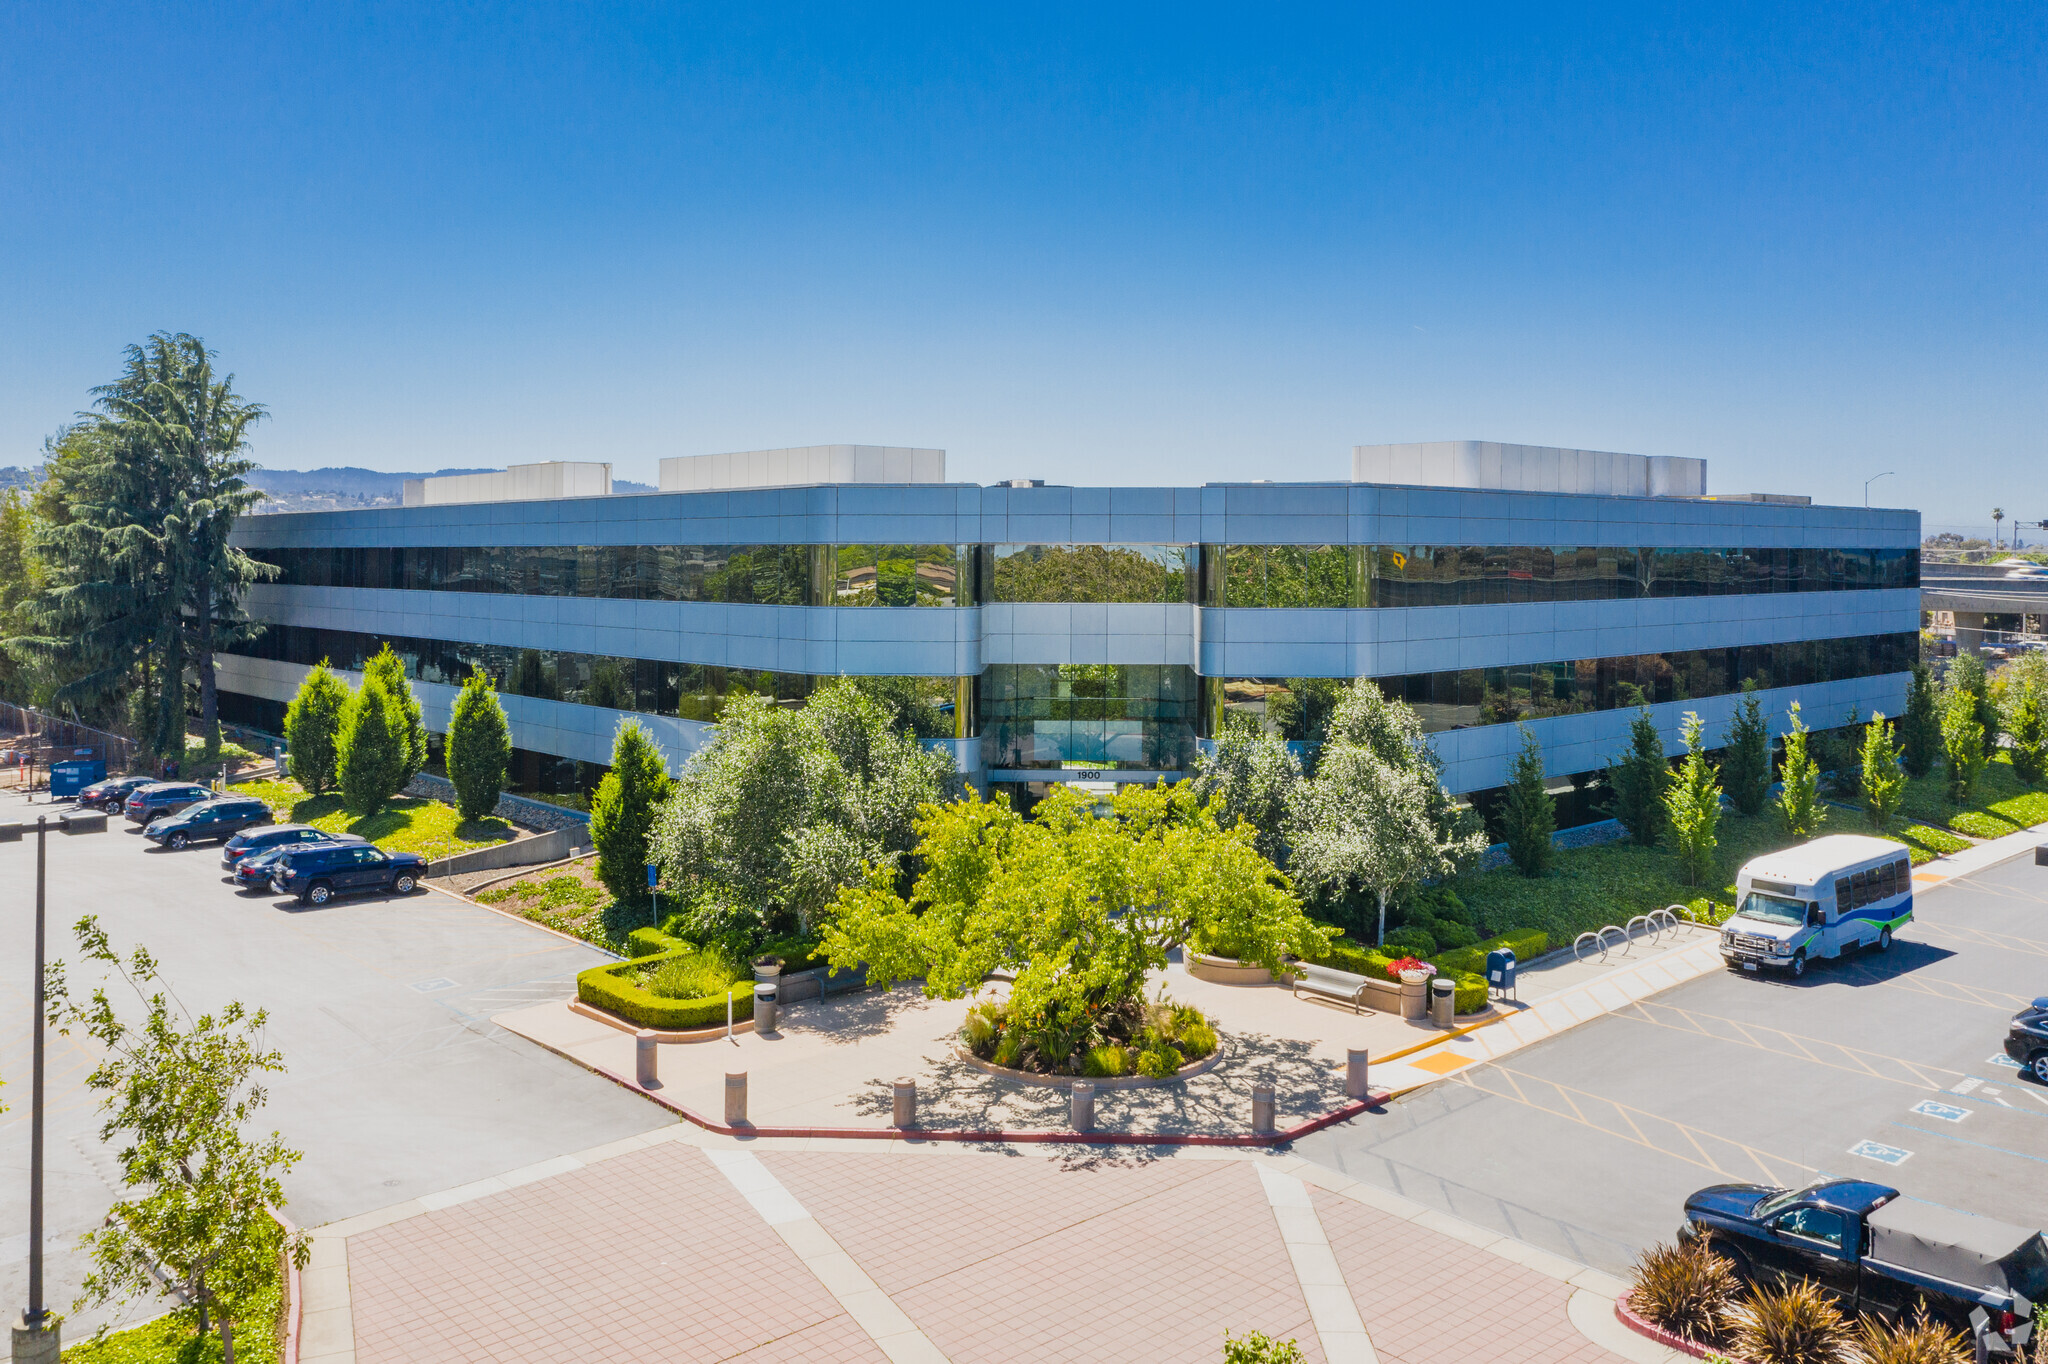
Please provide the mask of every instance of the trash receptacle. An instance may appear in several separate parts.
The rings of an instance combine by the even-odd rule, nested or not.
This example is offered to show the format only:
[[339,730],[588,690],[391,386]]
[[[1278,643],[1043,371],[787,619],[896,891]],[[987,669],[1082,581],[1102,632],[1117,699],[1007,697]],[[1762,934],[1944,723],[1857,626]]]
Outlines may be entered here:
[[2035,847],[2035,865],[2040,866],[2048,866],[2048,842]]
[[1486,976],[1489,987],[1504,994],[1512,993],[1516,987],[1516,956],[1512,950],[1500,949],[1489,952],[1486,959]]
[[1455,1010],[1455,980],[1449,977],[1439,976],[1432,979],[1430,1004],[1432,1021],[1438,1026],[1448,1028],[1453,1026]]
[[776,1032],[778,1009],[778,981],[772,980],[757,981],[754,996],[754,1008],[753,1013],[754,1029],[757,1034]]

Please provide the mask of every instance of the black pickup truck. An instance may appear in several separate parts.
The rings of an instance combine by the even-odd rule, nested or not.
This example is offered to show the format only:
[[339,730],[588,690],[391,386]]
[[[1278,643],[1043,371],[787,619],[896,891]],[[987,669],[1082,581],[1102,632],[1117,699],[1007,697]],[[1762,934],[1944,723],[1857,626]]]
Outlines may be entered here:
[[2048,1300],[2048,1246],[2040,1232],[1899,1197],[1897,1189],[1865,1181],[1832,1180],[1795,1190],[1729,1183],[1702,1189],[1686,1200],[1681,1243],[1711,1232],[1714,1248],[1750,1280],[1809,1279],[1834,1294],[1850,1310],[1899,1319],[1924,1301],[1930,1313],[1978,1344],[1980,1357],[2013,1354],[2031,1338],[2035,1304]]

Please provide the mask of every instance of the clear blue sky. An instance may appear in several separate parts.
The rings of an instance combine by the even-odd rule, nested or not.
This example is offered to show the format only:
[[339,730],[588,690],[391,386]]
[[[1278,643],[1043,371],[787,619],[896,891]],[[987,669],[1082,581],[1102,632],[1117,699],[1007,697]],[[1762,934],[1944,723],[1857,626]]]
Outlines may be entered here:
[[7,6],[0,35],[0,463],[20,463],[115,370],[121,346],[159,328],[199,333],[272,413],[257,454],[273,467],[478,465],[556,457],[612,459],[620,476],[651,480],[660,455],[839,441],[945,446],[954,478],[1146,483],[1346,477],[1352,443],[1471,437],[1708,457],[1712,486],[1861,502],[1866,475],[1893,468],[1876,500],[1922,508],[1930,525],[1983,522],[1991,506],[2048,519],[2044,188],[2048,15],[2037,5],[1719,5],[1680,10],[1195,8],[627,6]]

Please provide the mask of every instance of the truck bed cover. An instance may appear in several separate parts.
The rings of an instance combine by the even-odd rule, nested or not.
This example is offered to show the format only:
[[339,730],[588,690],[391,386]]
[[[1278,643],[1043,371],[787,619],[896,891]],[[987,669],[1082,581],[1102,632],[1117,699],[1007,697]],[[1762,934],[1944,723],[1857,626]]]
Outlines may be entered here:
[[2037,1302],[2048,1288],[2048,1247],[2039,1231],[1900,1197],[1871,1212],[1865,1219],[1870,1231],[1870,1258],[1962,1285],[2001,1289]]

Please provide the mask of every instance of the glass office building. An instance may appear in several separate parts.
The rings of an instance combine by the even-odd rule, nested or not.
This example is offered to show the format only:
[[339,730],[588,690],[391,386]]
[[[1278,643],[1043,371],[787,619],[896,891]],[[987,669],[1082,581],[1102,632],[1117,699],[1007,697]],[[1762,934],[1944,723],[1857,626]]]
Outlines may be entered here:
[[1177,779],[1234,714],[1312,744],[1339,685],[1365,676],[1421,713],[1453,790],[1478,793],[1501,784],[1522,722],[1540,739],[1553,777],[1598,770],[1620,748],[1633,708],[1647,703],[1673,746],[1685,711],[1699,711],[1716,737],[1748,681],[1780,723],[1794,698],[1811,724],[1902,705],[1918,629],[1918,514],[1909,511],[1808,506],[1794,500],[1352,482],[1127,488],[851,483],[474,502],[245,517],[235,539],[278,573],[245,597],[260,632],[219,663],[225,715],[272,729],[307,668],[323,659],[352,671],[387,641],[404,660],[435,730],[472,667],[495,677],[520,749],[603,764],[621,716],[641,716],[677,768],[708,739],[728,698],[749,693],[800,706],[823,678],[886,677],[915,702],[915,729],[978,784]]

